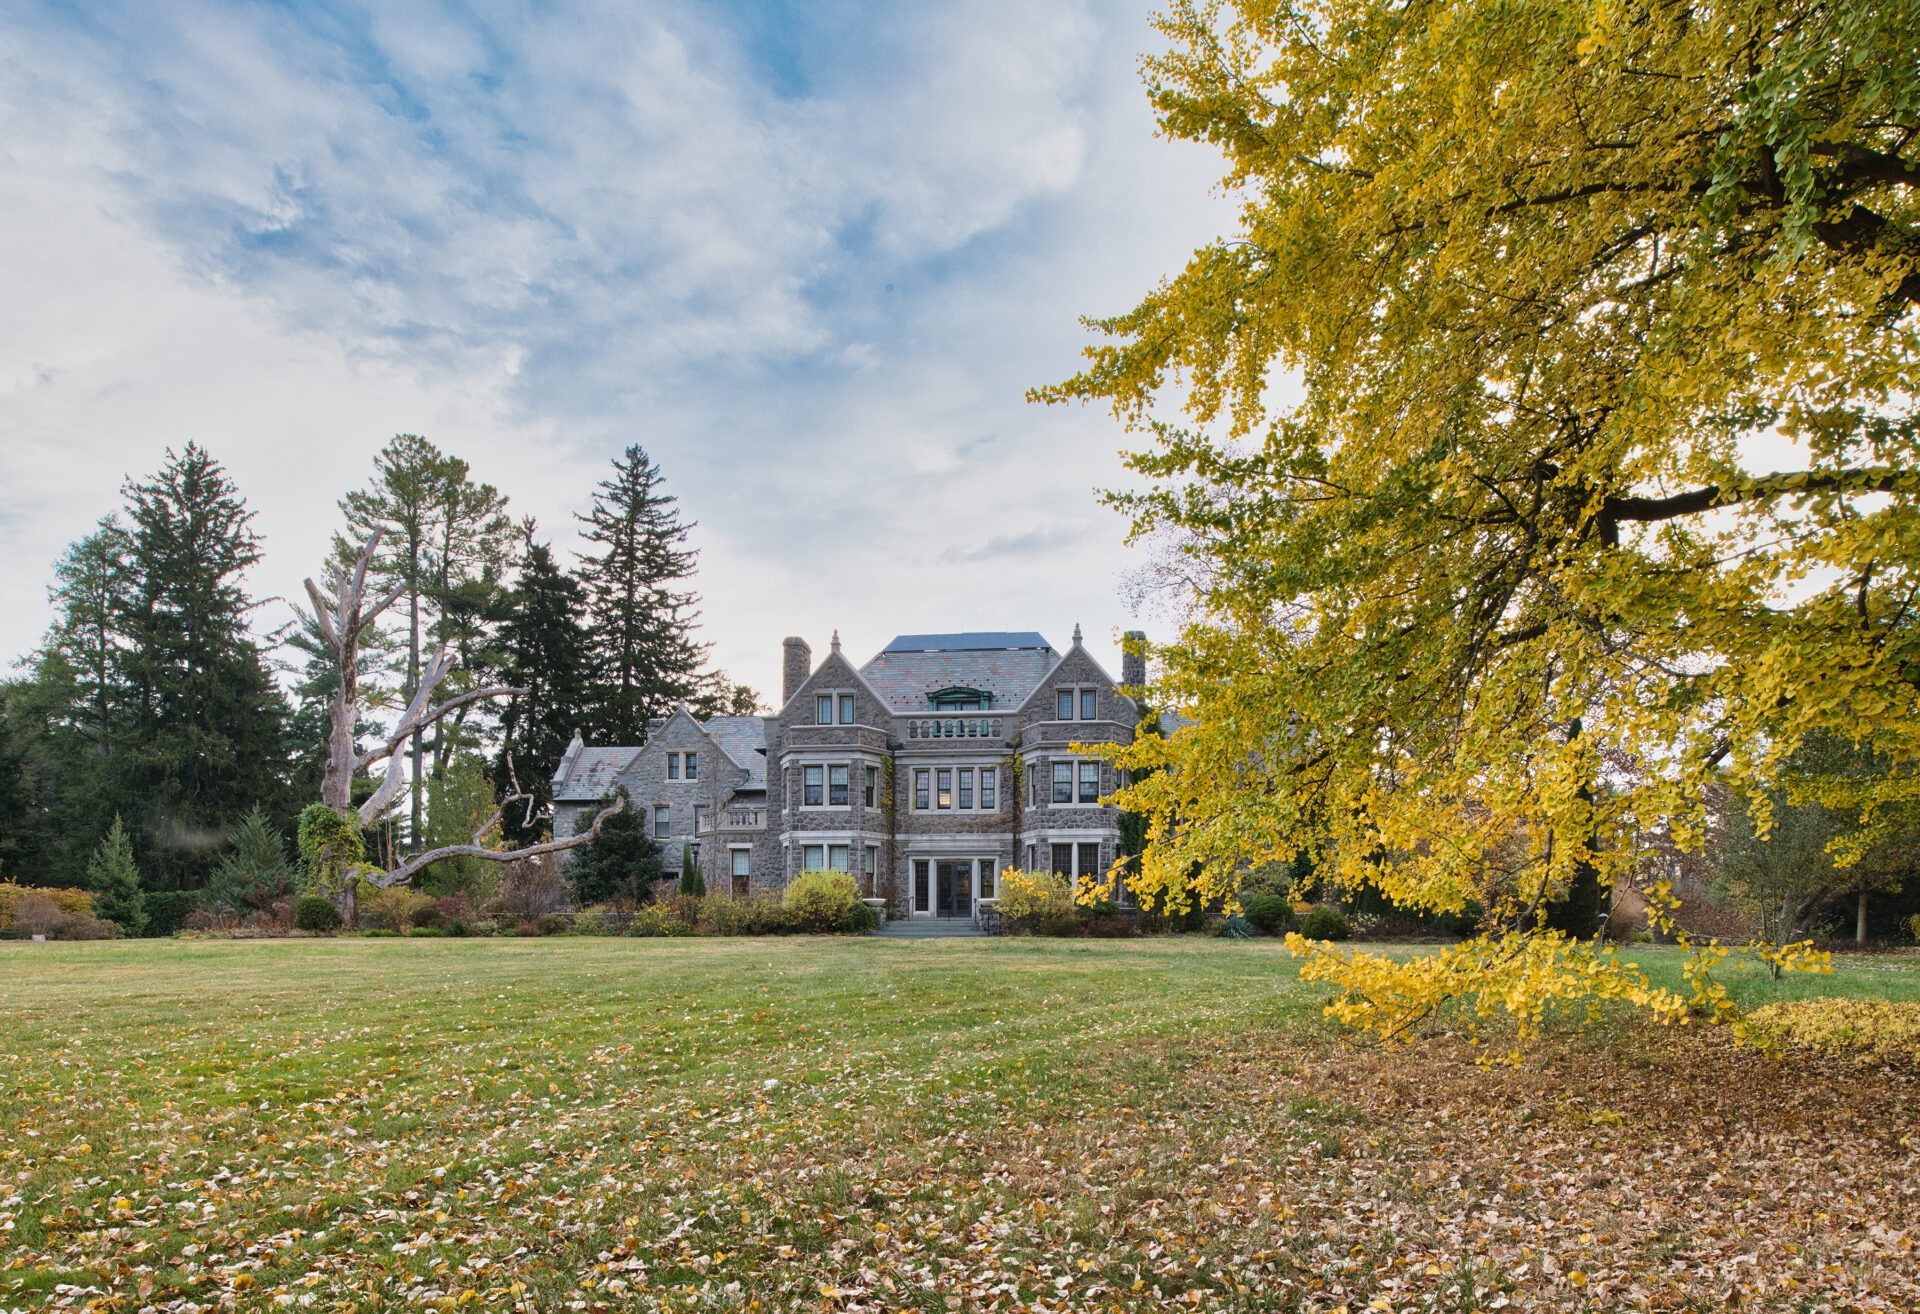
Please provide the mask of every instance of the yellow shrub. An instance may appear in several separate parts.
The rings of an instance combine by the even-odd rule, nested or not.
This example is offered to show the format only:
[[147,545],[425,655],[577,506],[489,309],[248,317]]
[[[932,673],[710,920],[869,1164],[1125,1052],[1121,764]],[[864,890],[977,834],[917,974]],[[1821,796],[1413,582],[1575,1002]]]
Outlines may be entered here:
[[999,877],[997,908],[1003,917],[1018,921],[1071,914],[1076,907],[1073,888],[1065,877],[1051,872],[1028,872],[1008,867]]
[[404,886],[395,886],[363,896],[359,902],[359,913],[362,926],[367,929],[405,930],[411,928],[416,917],[435,902],[432,898]]
[[859,899],[858,889],[851,874],[838,871],[809,870],[804,872],[786,887],[782,902],[798,930],[819,933],[830,933],[843,929]]
[[92,915],[90,895],[85,891],[72,888],[53,888],[23,887],[10,882],[0,883],[0,929],[6,928],[13,921],[14,907],[20,898],[30,895],[38,895],[49,899],[60,912],[69,915]]
[[1813,1050],[1834,1056],[1920,1063],[1920,1002],[1824,998],[1774,1003],[1752,1011],[1748,1021],[1780,1043]]

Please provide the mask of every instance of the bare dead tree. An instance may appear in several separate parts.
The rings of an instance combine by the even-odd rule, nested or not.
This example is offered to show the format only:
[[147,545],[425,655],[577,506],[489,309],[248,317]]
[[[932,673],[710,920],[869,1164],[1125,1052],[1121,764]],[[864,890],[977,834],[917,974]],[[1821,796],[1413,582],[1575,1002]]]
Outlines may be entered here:
[[[434,704],[433,695],[455,668],[456,660],[443,643],[426,663],[419,684],[402,715],[378,745],[364,752],[356,751],[354,729],[359,715],[358,668],[361,640],[380,614],[403,594],[404,585],[369,603],[366,590],[370,566],[382,535],[377,529],[360,549],[351,569],[333,566],[330,594],[307,578],[304,585],[314,607],[313,621],[337,659],[340,680],[330,707],[329,751],[322,784],[322,802],[343,815],[354,814],[362,827],[371,824],[389,808],[408,781],[402,767],[409,738],[455,710],[482,700],[525,694],[527,689],[508,686],[486,686]],[[580,847],[596,837],[607,819],[622,809],[623,797],[601,811],[587,830],[566,838],[513,850],[490,849],[483,844],[510,804],[524,803],[531,823],[534,798],[519,788],[516,777],[509,792],[469,844],[446,846],[419,854],[368,881],[382,889],[406,883],[435,861],[462,856],[503,862]],[[387,769],[373,795],[354,810],[351,801],[352,778],[384,757]]]

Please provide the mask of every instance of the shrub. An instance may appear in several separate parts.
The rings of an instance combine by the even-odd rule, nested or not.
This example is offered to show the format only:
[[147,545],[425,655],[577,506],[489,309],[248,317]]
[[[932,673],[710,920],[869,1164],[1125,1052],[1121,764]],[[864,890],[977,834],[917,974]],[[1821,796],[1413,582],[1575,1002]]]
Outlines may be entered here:
[[397,930],[382,928],[364,929],[359,933],[366,938],[398,938],[400,934]]
[[615,903],[604,903],[581,910],[573,918],[572,929],[575,934],[593,936],[619,936],[627,934],[633,919],[632,906]]
[[1336,909],[1319,905],[1307,913],[1300,924],[1300,934],[1309,940],[1330,941],[1345,941],[1349,935],[1347,919]]
[[1747,1020],[1777,1042],[1811,1050],[1844,1059],[1920,1064],[1920,1002],[1834,998],[1828,997],[1770,1004],[1754,1010]]
[[423,927],[416,927],[408,933],[409,938],[444,938],[448,933],[440,927]]
[[1079,935],[1083,929],[1069,879],[1053,872],[1026,872],[1010,868],[1000,873],[997,907],[1005,925],[1016,932],[1057,936]]
[[852,876],[844,871],[805,871],[787,886],[782,901],[798,930],[810,933],[834,933],[844,929],[853,906],[860,906],[857,887]]
[[0,938],[16,934],[13,927],[16,909],[22,900],[32,898],[49,900],[59,912],[69,915],[91,916],[93,912],[92,902],[87,892],[81,889],[49,887],[24,887],[10,883],[0,883]]
[[238,917],[229,912],[213,908],[197,908],[185,918],[184,929],[190,931],[224,933],[232,932],[239,924]]
[[295,906],[294,924],[297,929],[320,934],[333,933],[341,928],[343,920],[339,911],[330,899],[317,894],[301,897]]
[[572,919],[558,913],[546,913],[535,919],[535,925],[540,935],[552,935],[566,933],[572,929]]
[[643,906],[630,924],[629,935],[643,937],[675,937],[691,935],[694,931],[693,925],[683,918],[675,900],[663,900]]
[[725,936],[782,934],[793,930],[793,919],[784,905],[778,900],[757,896],[710,895],[701,901],[696,926],[702,933]]
[[501,884],[497,902],[508,915],[522,921],[539,921],[542,917],[559,912],[569,905],[569,893],[567,884],[551,861],[541,857],[518,860],[510,864]]
[[1282,933],[1293,921],[1292,907],[1286,898],[1277,894],[1260,894],[1246,900],[1243,911],[1244,919],[1264,933],[1273,935]]
[[863,934],[876,930],[883,920],[881,912],[861,901],[856,900],[847,910],[839,929],[847,934]]
[[51,940],[89,940],[113,938],[121,932],[114,923],[95,918],[84,912],[66,912],[53,899],[37,892],[30,892],[14,901],[9,933],[14,938],[29,939],[42,935]]
[[148,937],[170,937],[184,927],[187,919],[199,901],[198,892],[182,891],[147,891],[143,897],[147,921],[142,933]]
[[[435,913],[436,900],[404,886],[396,886],[368,894],[359,904],[359,917],[362,928],[379,929],[410,930],[422,925],[437,924]],[[420,920],[423,915],[427,917],[427,923]]]

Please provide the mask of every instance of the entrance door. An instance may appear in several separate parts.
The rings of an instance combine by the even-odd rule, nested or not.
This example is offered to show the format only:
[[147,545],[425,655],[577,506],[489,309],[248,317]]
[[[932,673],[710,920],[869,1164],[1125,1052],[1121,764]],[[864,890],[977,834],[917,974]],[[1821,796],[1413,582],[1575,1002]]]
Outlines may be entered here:
[[937,867],[937,898],[936,915],[943,917],[968,917],[972,916],[971,899],[971,862],[938,862]]

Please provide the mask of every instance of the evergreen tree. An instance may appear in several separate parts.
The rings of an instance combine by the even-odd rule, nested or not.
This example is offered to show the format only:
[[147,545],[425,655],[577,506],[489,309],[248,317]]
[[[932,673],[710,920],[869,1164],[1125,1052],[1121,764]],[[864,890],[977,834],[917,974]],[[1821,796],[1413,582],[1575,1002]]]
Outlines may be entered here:
[[592,667],[592,730],[598,743],[641,744],[651,717],[665,714],[675,700],[696,694],[705,648],[693,639],[698,596],[684,586],[694,573],[698,553],[686,546],[691,524],[681,524],[675,496],[664,493],[661,473],[642,448],[633,444],[614,463],[613,477],[599,484],[582,536],[600,550],[584,559],[580,573],[588,594]]
[[[511,525],[502,510],[508,500],[490,485],[472,482],[468,464],[416,434],[397,434],[375,458],[375,477],[367,489],[349,493],[340,503],[350,535],[336,539],[335,550],[349,561],[373,530],[384,531],[376,566],[384,588],[401,588],[407,631],[402,696],[409,699],[418,687],[426,643],[436,639],[452,643],[462,658],[455,682],[474,680],[479,665],[471,659],[486,637],[482,621],[499,583],[502,564],[512,541]],[[432,728],[434,764],[441,770],[462,737],[465,709]],[[410,751],[412,780],[425,781],[429,731],[413,735]],[[416,848],[423,833],[424,791],[417,787],[411,792],[410,839]]]
[[684,895],[703,897],[706,892],[703,876],[689,842],[683,841],[681,858],[679,892]]
[[263,907],[293,892],[294,880],[283,837],[258,807],[248,813],[231,835],[231,848],[215,865],[200,893],[199,905],[238,916]]
[[92,893],[93,915],[118,924],[128,936],[139,936],[147,925],[145,898],[131,843],[117,815],[87,868],[87,886]]
[[[506,599],[506,619],[501,629],[502,676],[508,683],[529,691],[510,700],[501,709],[502,737],[494,781],[503,791],[511,778],[535,796],[534,815],[543,814],[551,800],[551,778],[583,716],[587,701],[588,641],[579,621],[585,605],[580,584],[558,568],[548,546],[534,541],[531,520],[524,527],[524,546],[518,583]],[[528,808],[516,804],[503,819],[503,830],[515,842],[530,837],[541,825],[525,826]]]
[[[649,835],[644,814],[630,803],[603,823],[601,831],[591,842],[574,851],[567,873],[580,904],[587,905],[620,898],[642,903],[650,897],[652,885],[663,876],[659,848]],[[598,804],[602,809],[613,800],[610,795]]]
[[194,888],[209,864],[209,838],[222,835],[253,807],[285,808],[286,706],[246,625],[251,604],[240,584],[241,575],[260,558],[250,512],[220,464],[192,442],[147,482],[127,484],[132,588],[121,619],[127,727],[114,733],[118,803],[141,820],[137,829],[158,841],[146,864],[156,889]]

